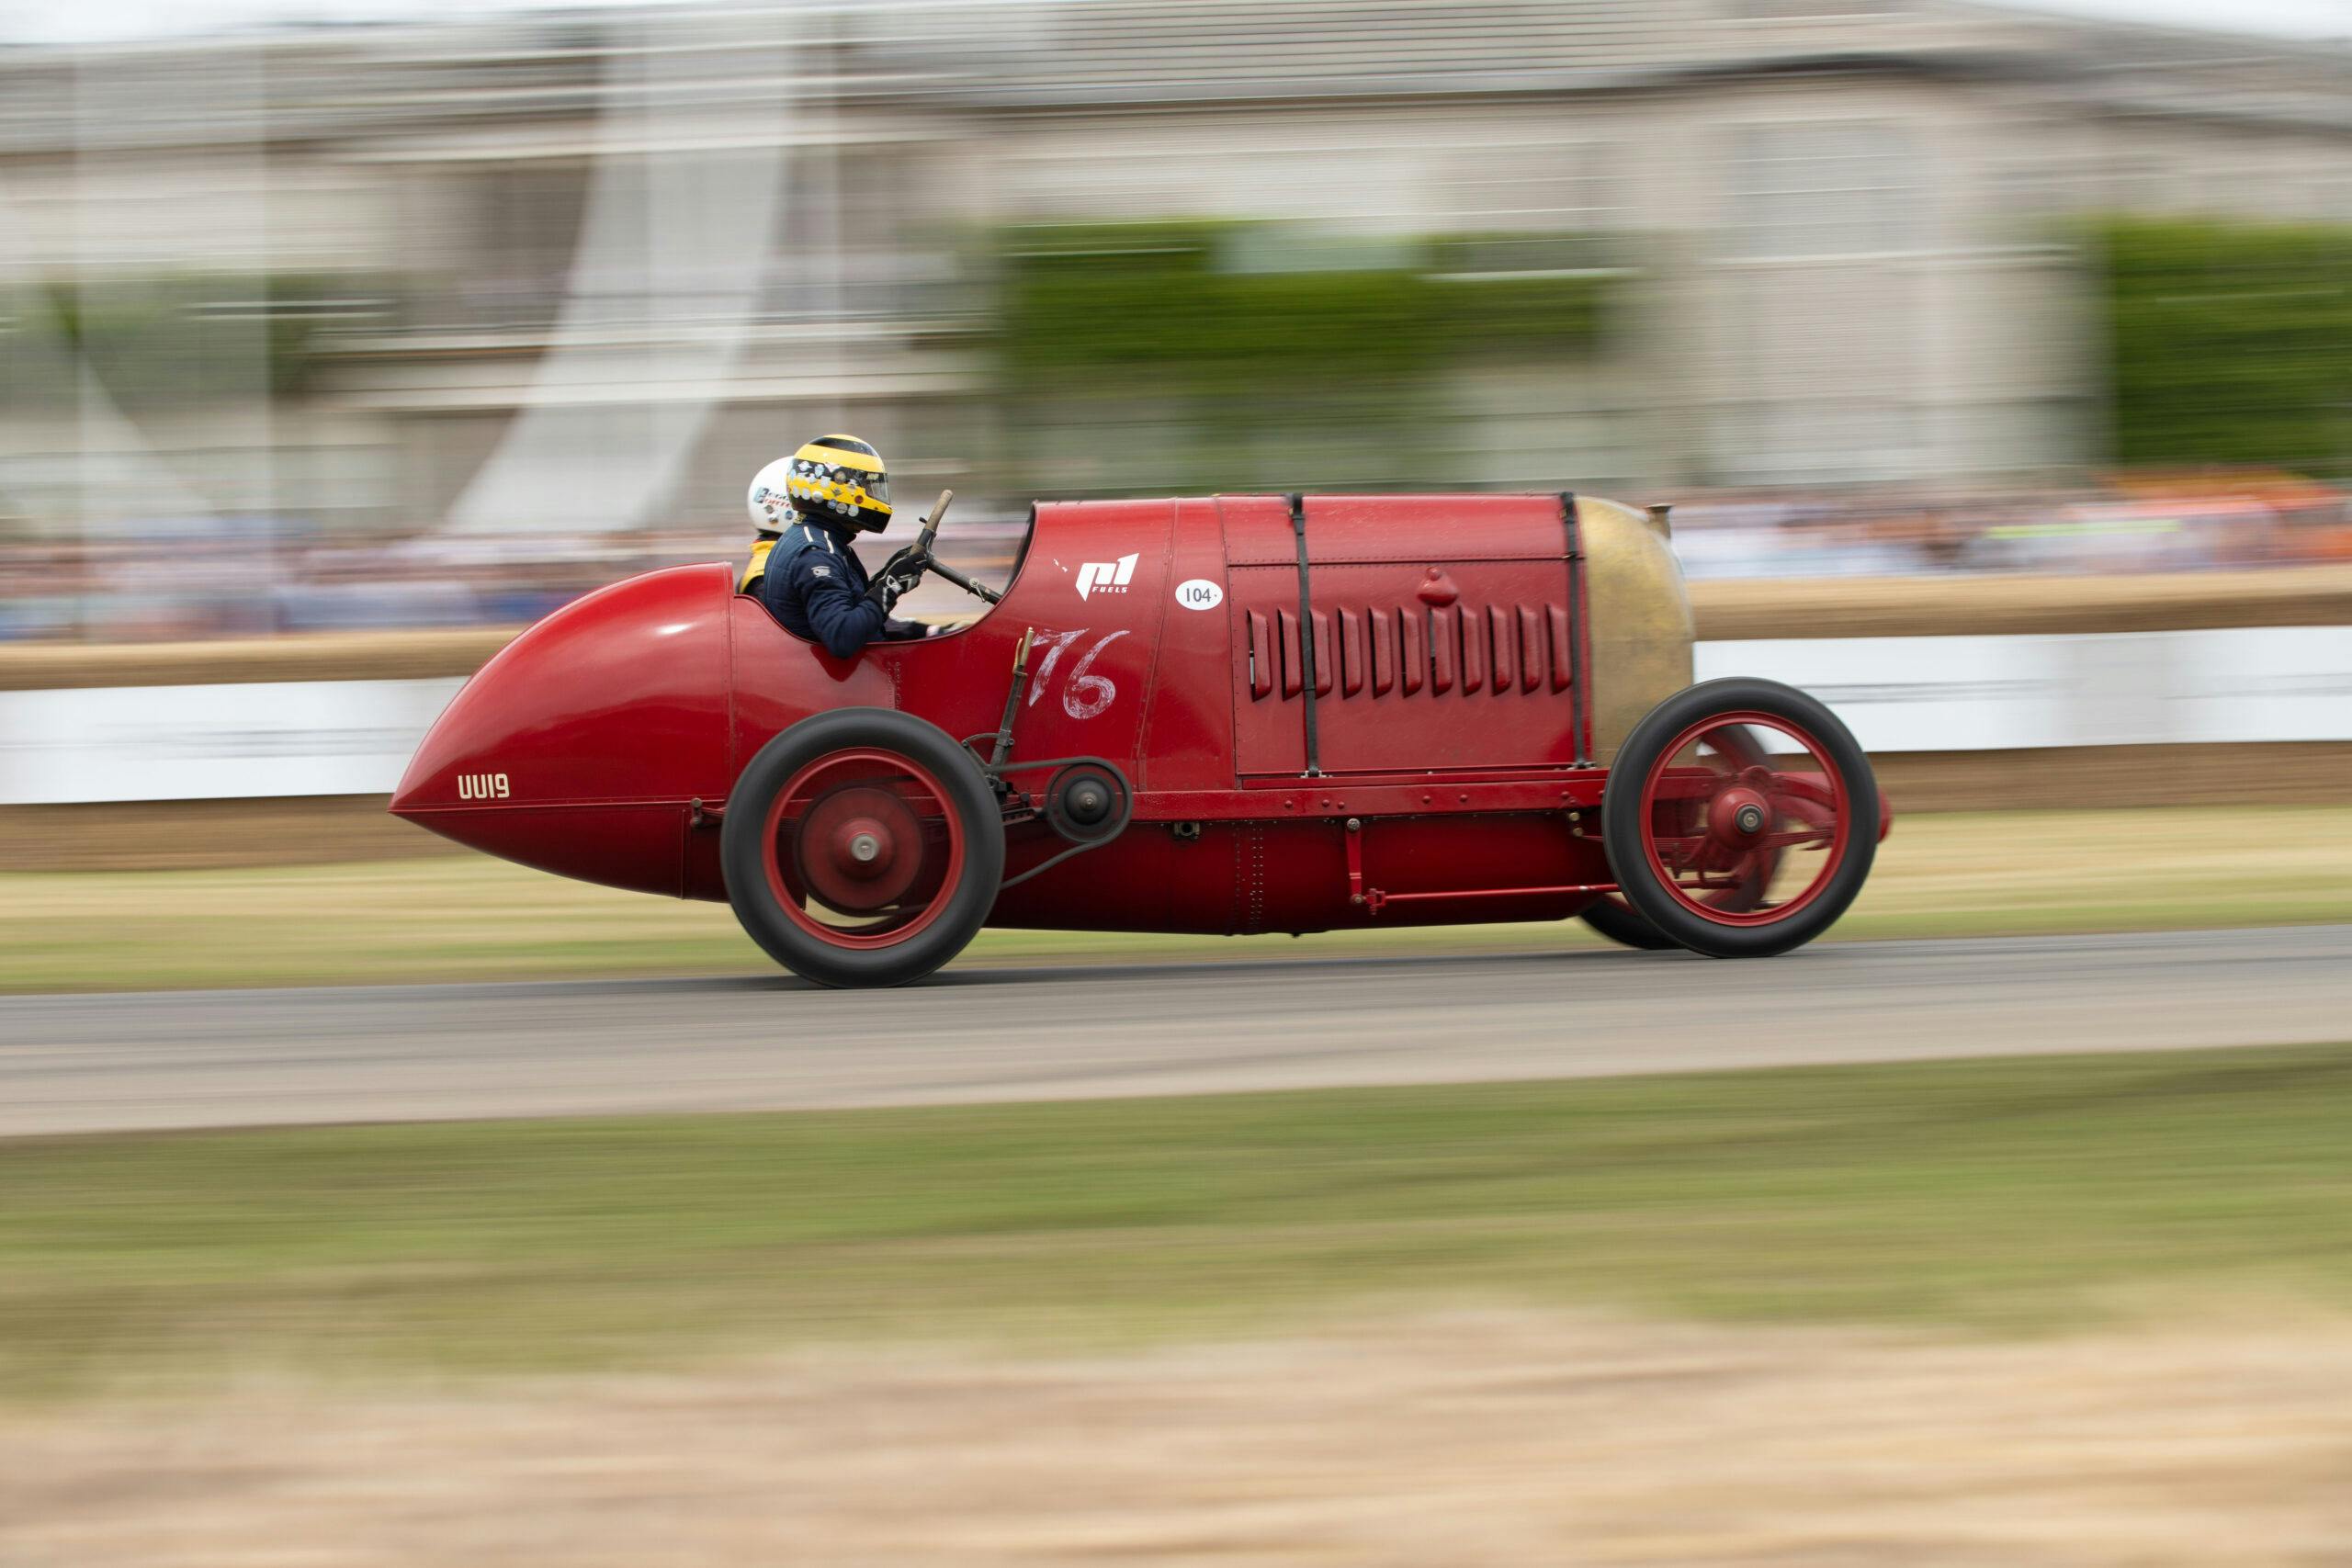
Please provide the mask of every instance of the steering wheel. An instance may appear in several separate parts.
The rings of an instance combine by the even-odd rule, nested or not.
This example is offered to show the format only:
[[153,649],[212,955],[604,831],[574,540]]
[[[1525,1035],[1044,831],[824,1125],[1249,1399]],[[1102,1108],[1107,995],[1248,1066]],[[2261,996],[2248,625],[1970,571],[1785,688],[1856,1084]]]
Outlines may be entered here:
[[934,558],[932,551],[938,527],[954,492],[944,491],[924,522],[917,541],[895,553],[873,580],[867,596],[880,601],[887,583],[895,578],[900,581],[902,593],[913,591],[926,572],[934,573],[989,604],[1000,603],[1002,594],[977,582]]

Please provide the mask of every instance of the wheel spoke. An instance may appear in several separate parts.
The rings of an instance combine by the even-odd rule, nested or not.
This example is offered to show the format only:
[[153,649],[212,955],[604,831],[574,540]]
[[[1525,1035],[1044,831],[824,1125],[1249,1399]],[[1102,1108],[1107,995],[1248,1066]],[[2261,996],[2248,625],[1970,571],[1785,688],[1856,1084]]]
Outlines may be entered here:
[[1654,872],[1668,892],[1686,908],[1713,922],[1758,926],[1786,918],[1818,896],[1845,855],[1847,818],[1845,784],[1825,749],[1803,729],[1769,712],[1724,714],[1695,724],[1658,752],[1646,783],[1644,818]]
[[1741,869],[1741,875],[1733,886],[1717,893],[1704,900],[1711,908],[1724,912],[1745,913],[1754,910],[1769,891],[1780,860],[1777,849],[1768,848],[1747,857]]
[[1701,748],[1713,753],[1716,761],[1713,765],[1719,773],[1733,773],[1763,762],[1766,753],[1748,727],[1739,723],[1717,723],[1702,727],[1685,740],[1684,746]]
[[1698,836],[1673,837],[1654,835],[1652,840],[1669,865],[1679,868],[1690,865],[1705,843],[1703,837]]
[[1768,793],[1786,810],[1800,814],[1814,814],[1809,819],[1826,821],[1837,812],[1836,793],[1819,777],[1812,774],[1781,773],[1774,774]]

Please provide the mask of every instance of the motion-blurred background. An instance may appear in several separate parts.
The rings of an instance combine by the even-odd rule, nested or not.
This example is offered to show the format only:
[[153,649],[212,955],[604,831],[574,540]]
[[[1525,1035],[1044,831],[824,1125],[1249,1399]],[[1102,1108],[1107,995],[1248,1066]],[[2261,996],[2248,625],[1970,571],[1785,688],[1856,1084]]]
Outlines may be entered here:
[[906,493],[956,487],[960,548],[983,565],[1035,497],[1261,489],[1563,489],[1674,502],[1685,565],[1702,578],[2170,570],[2352,558],[2352,54],[2294,31],[2199,31],[1951,0],[866,0],[844,5],[625,6],[198,31],[203,7],[165,8],[108,42],[18,44],[0,60],[0,638],[124,639],[520,620],[647,561],[740,550],[748,476],[819,429],[852,428],[884,449]]
[[[32,1564],[1364,1563],[2342,1564],[2352,1524],[2352,0],[893,0],[558,6],[417,0],[0,0],[0,1562]],[[1827,700],[1870,749],[1897,819],[1841,940],[1761,965],[1599,951],[1579,926],[1347,930],[1301,941],[988,931],[941,981],[881,997],[790,986],[714,905],[672,906],[460,853],[381,811],[415,741],[465,677],[532,618],[639,569],[742,555],[751,476],[813,434],[846,429],[887,454],[902,508],[956,489],[942,554],[1000,580],[1035,499],[1218,491],[1536,489],[1667,503],[1698,614],[1700,672],[1777,676]]]

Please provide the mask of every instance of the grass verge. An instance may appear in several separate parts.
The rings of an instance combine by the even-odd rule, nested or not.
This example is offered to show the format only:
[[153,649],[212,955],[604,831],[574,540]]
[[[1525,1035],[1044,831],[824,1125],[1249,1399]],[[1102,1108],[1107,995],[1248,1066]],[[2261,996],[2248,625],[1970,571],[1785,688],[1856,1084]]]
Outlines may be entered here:
[[[722,906],[680,903],[571,883],[479,856],[257,870],[0,874],[0,992],[756,971],[769,967]],[[1899,818],[1862,897],[1838,932],[1844,937],[2022,934],[2352,920],[2352,807],[2281,807],[1952,814]],[[960,962],[973,965],[1042,959],[1282,957],[1303,953],[1509,950],[1599,940],[1577,924],[1349,930],[1294,941],[1082,932],[985,931]]]
[[17,1398],[275,1369],[468,1372],[641,1364],[799,1342],[902,1337],[1076,1341],[1250,1329],[1335,1306],[1555,1301],[1739,1319],[1916,1322],[2025,1331],[2192,1298],[2352,1300],[2352,1052],[2329,1048],[1948,1063],[1552,1083],[875,1111],[381,1126],[11,1141],[0,1158],[0,1393]]

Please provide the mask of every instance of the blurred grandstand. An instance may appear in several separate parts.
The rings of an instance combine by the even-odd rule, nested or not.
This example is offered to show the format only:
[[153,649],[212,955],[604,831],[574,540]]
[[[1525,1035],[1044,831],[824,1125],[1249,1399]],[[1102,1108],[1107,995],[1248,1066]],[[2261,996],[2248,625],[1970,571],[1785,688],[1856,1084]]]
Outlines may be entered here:
[[1939,0],[941,0],[857,4],[673,6],[248,34],[163,45],[0,49],[0,637],[136,639],[521,620],[648,563],[740,551],[742,485],[762,463],[819,428],[854,428],[889,453],[904,496],[958,488],[951,556],[968,570],[1001,570],[1032,498],[1216,489],[1568,488],[1676,502],[1677,543],[1696,577],[2168,570],[2352,558],[2352,51],[2091,22]]

